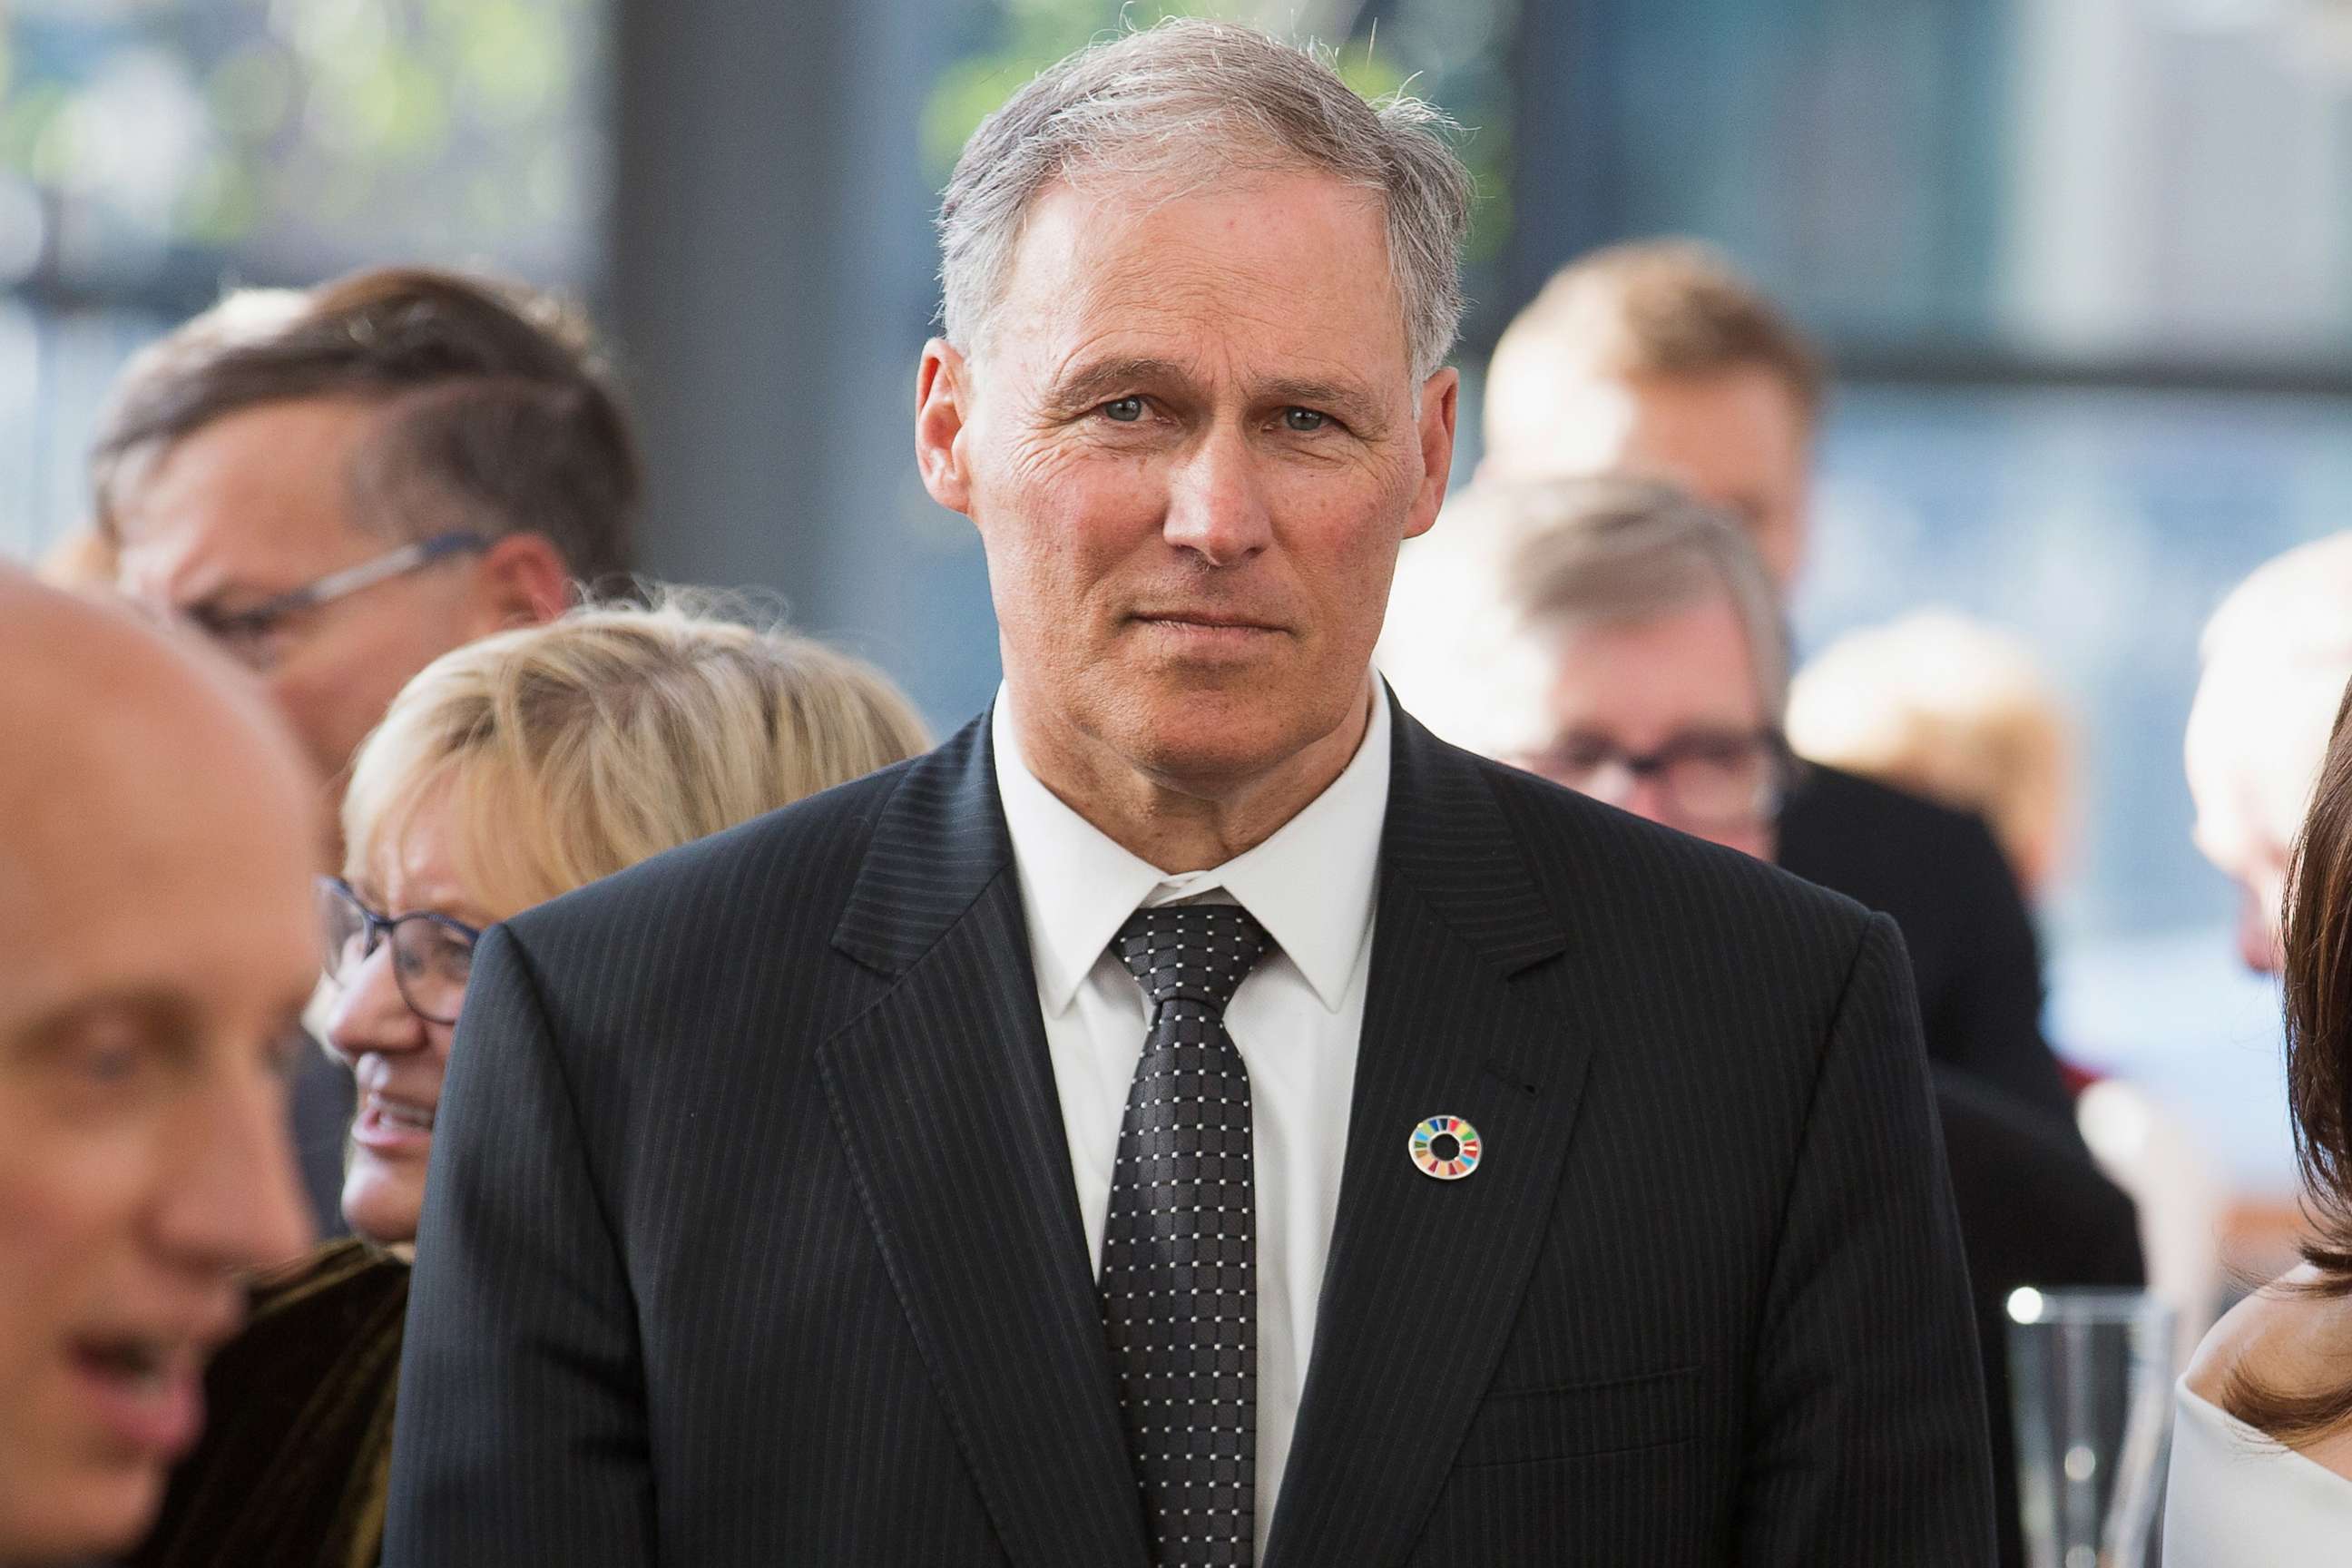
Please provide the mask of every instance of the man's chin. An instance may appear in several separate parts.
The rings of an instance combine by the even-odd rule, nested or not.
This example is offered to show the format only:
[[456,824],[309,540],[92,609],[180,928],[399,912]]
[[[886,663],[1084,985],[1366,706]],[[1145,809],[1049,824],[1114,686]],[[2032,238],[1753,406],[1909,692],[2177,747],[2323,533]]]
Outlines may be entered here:
[[167,1470],[161,1460],[123,1458],[91,1459],[79,1465],[63,1465],[45,1475],[39,1465],[26,1466],[0,1486],[0,1560],[15,1563],[73,1562],[129,1550],[147,1533],[161,1505]]
[[1215,796],[1278,771],[1318,740],[1317,728],[1297,714],[1269,710],[1265,687],[1193,695],[1190,700],[1158,703],[1143,716],[1130,740],[1129,755],[1141,771],[1188,792]]

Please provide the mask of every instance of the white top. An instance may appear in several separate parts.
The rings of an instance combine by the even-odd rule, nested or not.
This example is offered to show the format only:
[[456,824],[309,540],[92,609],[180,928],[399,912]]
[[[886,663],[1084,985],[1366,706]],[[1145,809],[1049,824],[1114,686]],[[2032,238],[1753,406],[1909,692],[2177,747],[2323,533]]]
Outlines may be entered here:
[[1125,850],[1041,784],[1026,767],[1014,733],[1009,695],[1000,689],[992,721],[995,773],[1015,859],[1044,1022],[1090,1257],[1098,1278],[1114,1159],[1129,1089],[1150,1022],[1139,986],[1108,946],[1134,910],[1187,900],[1239,903],[1267,930],[1276,945],[1234,993],[1224,1020],[1249,1074],[1253,1118],[1258,1329],[1255,1532],[1262,1560],[1304,1385],[1318,1303],[1338,1201],[1366,991],[1379,849],[1390,784],[1390,713],[1375,685],[1367,734],[1345,771],[1318,797],[1263,843],[1217,868],[1171,877]]
[[2263,1568],[2270,1564],[2315,1564],[2352,1560],[2352,1481],[2278,1443],[2192,1392],[2184,1381],[2176,1385],[2176,1413],[2163,1537],[2165,1568]]

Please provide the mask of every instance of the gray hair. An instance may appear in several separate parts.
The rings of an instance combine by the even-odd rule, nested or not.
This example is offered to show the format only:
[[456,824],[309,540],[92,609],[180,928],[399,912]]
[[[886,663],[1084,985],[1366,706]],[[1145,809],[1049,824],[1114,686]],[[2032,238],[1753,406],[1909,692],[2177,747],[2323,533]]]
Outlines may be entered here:
[[1012,258],[1035,196],[1053,181],[1081,172],[1165,183],[1189,190],[1234,174],[1307,167],[1380,194],[1385,206],[1389,258],[1416,384],[1436,371],[1453,345],[1463,308],[1458,263],[1474,195],[1470,175],[1444,139],[1454,124],[1438,108],[1402,91],[1371,105],[1357,95],[1316,54],[1242,26],[1185,17],[1081,48],[1036,76],[977,129],[966,144],[944,194],[937,223],[941,239],[942,328],[951,342],[974,351],[1003,294]]
[[1527,629],[1638,624],[1682,611],[1720,595],[1728,595],[1748,643],[1764,716],[1777,727],[1786,715],[1792,664],[1790,636],[1769,571],[1748,533],[1732,517],[1667,484],[1616,476],[1509,488],[1494,498],[1513,539],[1501,556],[1500,585],[1507,615]]
[[1791,647],[1770,576],[1748,535],[1733,519],[1667,485],[1619,476],[1500,483],[1482,479],[1447,506],[1444,526],[1404,545],[1377,663],[1409,709],[1444,738],[1486,755],[1508,758],[1549,744],[1558,636],[1583,627],[1639,625],[1727,595],[1748,647],[1762,715],[1774,727],[1783,722],[1790,686]]

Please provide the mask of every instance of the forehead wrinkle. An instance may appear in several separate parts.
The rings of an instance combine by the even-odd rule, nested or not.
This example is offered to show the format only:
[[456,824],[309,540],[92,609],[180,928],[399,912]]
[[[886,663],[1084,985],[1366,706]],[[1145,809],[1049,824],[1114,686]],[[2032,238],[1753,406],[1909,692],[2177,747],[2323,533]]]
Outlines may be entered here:
[[[1076,199],[1077,210],[1050,211],[1055,187],[1041,192],[1030,213],[1047,221],[1025,225],[999,314],[1050,342],[1058,323],[1093,319],[1092,334],[1123,331],[1161,317],[1190,339],[1203,318],[1223,337],[1237,321],[1264,327],[1274,342],[1300,332],[1300,296],[1218,244],[1218,232],[1177,228],[1143,237],[1138,234],[1181,196],[1141,200],[1132,186],[1082,191],[1065,180],[1058,191]],[[1326,323],[1337,330],[1355,321],[1366,307],[1377,310],[1395,335],[1395,350],[1410,379],[1412,353],[1390,260],[1381,203],[1376,193],[1351,191],[1374,217],[1370,249],[1344,319]],[[1230,190],[1235,182],[1212,180],[1184,195]],[[1269,182],[1241,181],[1239,195]]]

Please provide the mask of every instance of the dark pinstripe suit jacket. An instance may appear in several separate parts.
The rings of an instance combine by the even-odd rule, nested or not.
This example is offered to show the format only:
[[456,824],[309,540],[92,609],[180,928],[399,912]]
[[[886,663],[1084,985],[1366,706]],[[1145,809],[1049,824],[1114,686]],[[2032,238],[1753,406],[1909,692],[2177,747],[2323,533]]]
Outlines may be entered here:
[[[387,1563],[395,1568],[880,1563],[1114,1568],[1147,1563],[983,722],[931,754],[661,858],[514,920],[483,941],[439,1121],[400,1393]],[[1986,1433],[1967,1289],[1904,955],[1891,922],[1765,866],[1643,823],[1443,744],[1399,711],[1369,990],[1343,1182],[1305,1394],[1267,1554],[1273,1568],[1408,1563],[1983,1564],[1992,1552]],[[1439,1111],[1467,1116],[1486,1138],[1486,1162],[1466,1181],[1432,1182],[1407,1157],[1412,1124]]]

